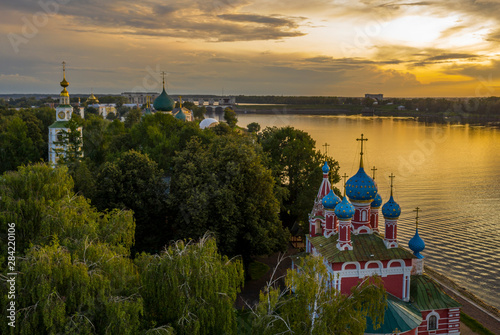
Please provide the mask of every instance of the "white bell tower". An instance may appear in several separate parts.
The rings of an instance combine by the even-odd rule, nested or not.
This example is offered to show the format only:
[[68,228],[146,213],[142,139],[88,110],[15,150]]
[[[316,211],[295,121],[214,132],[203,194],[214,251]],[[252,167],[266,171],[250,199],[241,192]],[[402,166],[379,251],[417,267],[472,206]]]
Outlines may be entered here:
[[[60,99],[59,104],[56,108],[56,120],[53,124],[49,126],[49,132],[48,145],[49,155],[48,159],[50,164],[54,167],[57,163],[58,158],[56,153],[56,149],[66,149],[61,145],[57,145],[55,142],[61,141],[61,136],[60,132],[63,130],[68,131],[67,125],[71,118],[73,112],[73,108],[70,104],[70,99],[68,91],[66,89],[69,85],[69,84],[65,77],[65,64],[64,60],[62,63],[63,67],[63,79],[60,84],[63,89],[60,94]],[[79,126],[80,134],[82,133],[82,128]]]

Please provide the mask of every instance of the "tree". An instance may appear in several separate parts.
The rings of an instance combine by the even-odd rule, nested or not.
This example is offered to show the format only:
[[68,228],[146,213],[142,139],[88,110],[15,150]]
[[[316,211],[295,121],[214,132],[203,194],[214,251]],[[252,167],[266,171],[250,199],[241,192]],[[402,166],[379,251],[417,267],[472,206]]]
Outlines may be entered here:
[[106,162],[97,176],[96,181],[96,189],[91,202],[100,210],[125,208],[133,210],[136,221],[136,250],[158,251],[167,243],[170,232],[166,225],[165,201],[167,186],[163,179],[163,172],[154,161],[150,160],[147,155],[132,150],[122,154],[115,162]]
[[260,294],[259,304],[252,310],[254,318],[253,327],[253,333],[259,334],[363,334],[366,327],[366,317],[369,316],[373,321],[378,327],[383,319],[387,302],[385,289],[380,278],[376,277],[366,277],[353,289],[350,295],[342,295],[334,289],[332,284],[333,278],[327,269],[321,256],[308,255],[299,259],[296,268],[287,270],[284,291],[271,281]]
[[106,136],[106,129],[110,123],[108,120],[104,120],[100,117],[94,115],[89,117],[86,121],[83,128],[83,146],[84,156],[97,166],[99,166],[104,163],[109,152],[108,148],[109,144],[108,138]]
[[14,116],[12,117],[2,117],[0,120],[0,173],[7,171],[16,169],[20,165],[36,161],[41,157],[39,150],[38,143],[34,143],[30,135],[28,125],[18,116]]
[[207,112],[206,107],[204,106],[193,106],[193,114],[195,119],[198,120],[202,120]]
[[338,162],[314,149],[316,142],[305,132],[288,126],[280,128],[274,127],[265,129],[259,136],[263,150],[269,154],[268,166],[271,170],[279,186],[285,189],[287,195],[283,197],[280,215],[282,221],[285,226],[291,228],[295,222],[306,222],[322,178],[322,172],[321,167],[326,160],[330,168],[330,180],[332,184],[337,183],[340,179],[338,172],[339,167]]
[[194,137],[200,138],[206,144],[213,135],[211,132],[203,132],[195,122],[185,122],[176,119],[171,115],[163,113],[156,113],[154,114],[145,116],[140,123],[135,125],[130,131],[131,137],[130,143],[132,147],[148,155],[153,160],[158,163],[159,167],[168,173],[172,166],[172,161],[176,151],[181,151],[185,148],[187,143]]
[[143,254],[136,259],[141,275],[141,294],[144,299],[145,318],[151,322],[164,325],[169,324],[174,328],[177,334],[195,335],[200,334],[234,334],[236,329],[236,320],[233,306],[238,292],[243,283],[243,269],[241,261],[237,259],[230,260],[225,256],[221,256],[217,250],[215,239],[207,234],[198,243],[178,241],[172,244],[160,254],[154,256]]
[[66,126],[68,130],[62,129],[58,134],[58,141],[55,141],[56,148],[54,150],[56,155],[59,159],[57,164],[62,164],[66,165],[72,170],[76,165],[83,157],[83,142],[82,138],[81,125],[73,117],[67,122]]
[[257,122],[253,122],[247,125],[247,130],[252,133],[256,133],[260,131],[261,127]]
[[[16,334],[45,334],[49,333],[94,334],[116,333],[135,334],[139,331],[143,305],[138,293],[139,279],[136,268],[129,257],[134,238],[135,223],[131,212],[116,210],[100,214],[84,197],[73,195],[71,179],[65,166],[53,169],[46,165],[38,164],[22,168],[18,171],[4,174],[0,181],[0,220],[2,243],[7,240],[5,236],[7,222],[15,222],[17,260],[16,265],[18,272],[16,283]],[[0,324],[0,332],[10,334],[12,329],[5,322]],[[0,305],[4,308],[8,302],[6,294],[0,296]],[[7,283],[3,279],[0,283],[3,292],[7,292]],[[7,249],[5,245],[1,245],[2,259]]]
[[236,125],[238,120],[237,117],[236,112],[232,109],[228,107],[224,109],[224,118],[229,126],[233,129]]
[[[37,244],[49,237],[50,233],[50,223],[44,220],[46,213],[52,211],[52,202],[71,197],[72,193],[73,183],[68,173],[67,167],[61,166],[54,169],[42,164],[35,164],[33,165],[20,167],[17,172],[6,172],[0,179],[0,221],[1,235],[7,231],[7,222],[16,222],[16,250],[21,253],[31,244]],[[2,242],[7,241],[2,235]]]
[[141,121],[142,113],[140,109],[136,108],[131,110],[126,114],[125,119],[125,126],[126,128],[130,128]]
[[199,238],[208,230],[214,232],[221,253],[229,256],[242,255],[246,265],[253,255],[262,255],[286,248],[288,237],[278,218],[279,205],[274,194],[274,182],[269,170],[262,165],[261,149],[248,138],[237,135],[215,137],[208,145],[203,145],[199,140],[193,139],[183,151],[179,152],[175,158],[168,200],[169,216],[175,231],[176,238]]
[[89,118],[89,117],[93,116],[103,117],[101,116],[100,116],[99,111],[97,108],[90,106],[86,106],[84,112],[85,119]]

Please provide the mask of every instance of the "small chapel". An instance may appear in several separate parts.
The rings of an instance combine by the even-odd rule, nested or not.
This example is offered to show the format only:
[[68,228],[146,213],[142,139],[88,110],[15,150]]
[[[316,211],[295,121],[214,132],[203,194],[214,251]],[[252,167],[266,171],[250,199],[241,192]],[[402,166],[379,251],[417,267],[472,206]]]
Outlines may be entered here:
[[[418,233],[418,206],[416,210],[416,226],[415,233],[408,243],[410,251],[400,245],[397,234],[398,219],[401,213],[401,208],[394,198],[393,191],[394,175],[391,174],[391,189],[388,201],[382,206],[383,201],[374,179],[365,172],[363,164],[363,142],[368,140],[361,134],[361,148],[359,169],[355,175],[348,179],[344,173],[344,195],[341,200],[333,191],[328,177],[329,167],[326,161],[323,167],[323,179],[309,217],[309,233],[306,237],[306,252],[324,257],[328,270],[333,278],[331,286],[342,294],[349,294],[352,287],[357,285],[364,277],[376,274],[381,278],[387,292],[388,301],[384,319],[380,328],[375,330],[369,318],[365,334],[406,334],[410,335],[423,334],[460,334],[460,309],[461,305],[441,290],[437,283],[424,273],[424,257],[421,253],[426,245]],[[380,207],[385,229],[383,237],[379,231]]]

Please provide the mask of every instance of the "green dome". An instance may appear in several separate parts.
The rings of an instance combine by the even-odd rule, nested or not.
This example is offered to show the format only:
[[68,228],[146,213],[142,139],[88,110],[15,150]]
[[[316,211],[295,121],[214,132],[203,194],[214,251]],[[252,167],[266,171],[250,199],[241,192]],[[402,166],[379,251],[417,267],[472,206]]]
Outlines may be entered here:
[[182,110],[181,108],[178,113],[175,116],[175,118],[181,120],[186,121],[186,116]]
[[155,99],[153,104],[154,108],[158,111],[172,111],[175,103],[173,99],[169,97],[165,90],[165,88],[163,88],[163,90],[161,94]]

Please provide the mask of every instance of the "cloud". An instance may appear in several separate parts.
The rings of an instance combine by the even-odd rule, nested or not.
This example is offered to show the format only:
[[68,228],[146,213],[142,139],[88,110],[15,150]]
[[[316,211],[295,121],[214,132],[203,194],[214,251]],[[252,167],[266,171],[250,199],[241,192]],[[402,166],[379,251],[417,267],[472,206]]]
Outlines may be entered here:
[[445,53],[447,54],[443,54],[427,58],[427,61],[440,61],[444,60],[463,59],[474,59],[478,57],[477,55],[473,54],[453,53]]
[[[249,13],[243,13],[239,11],[248,1],[230,0],[200,1],[178,0],[168,4],[158,0],[146,0],[139,2],[128,0],[111,0],[103,2],[98,2],[94,0],[78,1],[70,1],[65,5],[58,5],[55,0],[51,4],[57,4],[50,11],[70,19],[76,29],[95,31],[112,34],[122,34],[206,40],[213,42],[230,41],[274,40],[305,35],[299,30],[300,22],[307,19],[303,17]],[[35,13],[44,10],[38,3],[25,0],[18,0],[15,6],[9,4],[10,8],[27,13]]]

